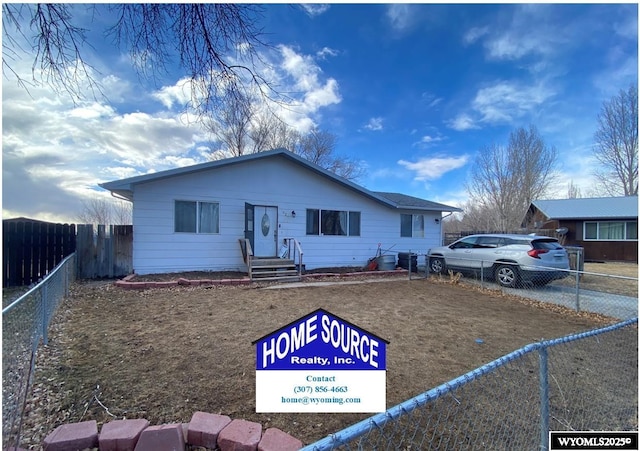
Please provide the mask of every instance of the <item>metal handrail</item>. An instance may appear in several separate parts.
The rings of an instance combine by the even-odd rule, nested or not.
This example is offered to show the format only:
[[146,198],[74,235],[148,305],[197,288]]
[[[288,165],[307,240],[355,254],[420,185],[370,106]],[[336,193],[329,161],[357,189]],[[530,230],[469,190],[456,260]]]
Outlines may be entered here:
[[[288,250],[287,253],[288,258],[292,259],[295,264],[296,257],[296,253],[298,257],[298,277],[302,277],[302,262],[304,253],[300,244],[295,238],[289,237],[291,238],[283,238],[287,243]],[[294,248],[293,255],[293,259],[291,255],[292,243]]]

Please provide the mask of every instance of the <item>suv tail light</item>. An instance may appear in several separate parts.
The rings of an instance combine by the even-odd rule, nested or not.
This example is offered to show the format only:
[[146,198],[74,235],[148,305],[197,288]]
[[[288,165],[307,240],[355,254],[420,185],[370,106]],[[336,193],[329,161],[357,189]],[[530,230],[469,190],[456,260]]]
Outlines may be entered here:
[[549,252],[549,250],[547,249],[532,249],[527,252],[527,254],[530,256],[534,258],[540,258],[540,254],[543,254]]

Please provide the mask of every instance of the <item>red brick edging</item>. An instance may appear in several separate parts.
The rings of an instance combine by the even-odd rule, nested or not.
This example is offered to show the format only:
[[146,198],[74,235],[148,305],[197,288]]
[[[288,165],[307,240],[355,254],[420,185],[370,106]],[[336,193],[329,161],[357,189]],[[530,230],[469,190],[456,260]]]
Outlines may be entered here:
[[[136,274],[131,274],[113,283],[115,286],[126,289],[139,289],[166,288],[180,286],[205,286],[228,285],[248,285],[252,283],[251,279],[247,278],[237,279],[194,279],[179,278],[173,281],[158,281],[136,282],[131,280],[135,278]],[[318,273],[302,275],[302,281],[328,277],[340,279],[347,279],[353,277],[363,276],[372,277],[407,274],[409,270],[403,269],[397,269],[395,270],[347,273]]]
[[180,423],[151,426],[146,419],[116,420],[104,424],[99,434],[96,420],[66,424],[56,427],[43,441],[43,451],[72,451],[90,448],[97,448],[101,451],[184,451],[187,446],[204,447],[211,450],[230,451],[297,451],[303,447],[303,442],[276,428],[268,428],[263,433],[261,424],[239,419],[232,420],[228,416],[195,411],[189,423]]

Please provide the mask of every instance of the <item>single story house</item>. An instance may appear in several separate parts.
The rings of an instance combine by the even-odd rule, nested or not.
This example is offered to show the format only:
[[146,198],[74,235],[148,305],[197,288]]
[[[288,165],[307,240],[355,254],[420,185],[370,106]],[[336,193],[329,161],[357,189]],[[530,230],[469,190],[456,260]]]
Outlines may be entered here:
[[374,192],[336,175],[283,148],[195,165],[99,184],[114,195],[133,202],[133,267],[136,274],[194,271],[246,271],[242,242],[247,239],[256,257],[280,257],[284,244],[294,239],[302,249],[305,269],[344,266],[364,266],[376,253],[378,246],[393,252],[425,252],[430,248],[441,244],[443,212],[455,212],[461,209],[402,194]]
[[526,227],[537,229],[556,229],[565,246],[579,246],[584,248],[584,261],[623,261],[638,262],[638,196],[632,196],[622,197],[558,199],[552,200],[537,200],[532,202],[529,208],[524,222]]

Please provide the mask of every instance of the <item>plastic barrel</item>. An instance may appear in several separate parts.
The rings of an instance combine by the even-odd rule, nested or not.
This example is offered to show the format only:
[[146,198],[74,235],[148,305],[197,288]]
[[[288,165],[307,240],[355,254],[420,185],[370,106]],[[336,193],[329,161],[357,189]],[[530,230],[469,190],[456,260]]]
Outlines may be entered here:
[[417,259],[417,254],[405,252],[399,252],[398,255],[398,266],[404,269],[409,269],[409,264],[410,264],[412,272],[418,272]]

